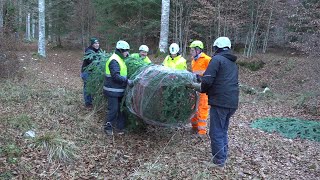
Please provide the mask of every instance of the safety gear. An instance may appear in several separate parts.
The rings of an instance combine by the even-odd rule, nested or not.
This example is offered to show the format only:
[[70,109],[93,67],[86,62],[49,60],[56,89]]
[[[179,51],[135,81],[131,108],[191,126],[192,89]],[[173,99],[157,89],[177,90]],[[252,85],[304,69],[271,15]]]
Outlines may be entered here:
[[144,45],[142,45],[139,47],[139,51],[142,51],[149,52],[149,50],[148,46]]
[[107,135],[112,136],[113,136],[113,128],[111,123],[109,122],[107,122],[104,126],[104,130]]
[[[208,97],[205,93],[200,93],[199,103],[198,106],[198,110],[194,116],[191,120],[193,128],[198,130],[198,134],[204,135],[207,131],[207,119],[209,114]],[[211,57],[202,52],[198,58],[197,60],[193,59],[191,63],[192,73],[196,74],[197,78],[201,79],[201,78],[209,65],[210,61],[211,61]]]
[[120,74],[121,76],[125,76],[126,78],[127,74],[127,67],[125,63],[117,54],[113,54],[108,60],[106,63],[106,76],[110,76],[111,77],[109,66],[109,65],[111,61],[112,60],[116,60],[118,63],[120,67]]
[[108,96],[117,97],[122,97],[124,94],[126,88],[126,84],[122,82],[120,83],[116,81],[114,81],[112,75],[111,77],[110,65],[111,61],[115,60],[119,66],[119,72],[121,77],[126,81],[127,75],[127,67],[124,61],[118,54],[114,53],[107,61],[106,63],[105,76],[104,87],[103,85],[104,94]]
[[201,84],[199,83],[193,83],[191,84],[192,88],[193,88],[197,91],[200,92],[201,90]]
[[163,63],[161,64],[163,65],[170,68],[177,70],[187,70],[187,68],[186,59],[185,59],[180,55],[174,58],[172,58],[172,57],[168,55],[165,59]]
[[192,128],[198,130],[198,134],[202,134],[203,135],[207,133],[207,120],[209,112],[208,100],[208,96],[204,93],[200,93],[199,103],[198,106],[198,110],[191,120]]
[[202,79],[202,76],[198,74],[195,74],[196,79],[198,83],[201,83]]
[[[134,53],[129,56],[137,59],[140,58],[142,58],[139,53]],[[149,56],[145,56],[145,58],[143,58],[143,61],[148,64],[152,63],[151,62],[151,60],[147,57]]]
[[169,46],[169,50],[170,54],[177,54],[179,51],[179,45],[175,43],[173,43]]
[[214,48],[215,46],[221,49],[227,47],[230,49],[231,49],[231,42],[229,38],[227,37],[221,37],[217,38],[214,42],[213,44]]
[[118,49],[129,50],[130,48],[129,44],[125,41],[121,40],[117,42],[116,47]]
[[192,42],[189,47],[192,48],[199,47],[201,49],[205,48],[204,47],[203,43],[201,41],[197,40],[196,40]]

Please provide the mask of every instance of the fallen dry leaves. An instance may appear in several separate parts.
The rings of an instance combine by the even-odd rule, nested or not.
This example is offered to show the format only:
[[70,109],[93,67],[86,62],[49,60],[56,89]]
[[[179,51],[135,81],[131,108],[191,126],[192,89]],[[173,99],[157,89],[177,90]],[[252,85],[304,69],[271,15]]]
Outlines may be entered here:
[[[82,104],[82,82],[79,76],[82,52],[78,51],[48,50],[48,56],[46,60],[32,60],[30,52],[18,52],[19,57],[25,56],[24,64],[26,68],[25,76],[15,82],[29,90],[32,97],[16,103],[5,102],[0,104],[1,117],[10,117],[25,114],[31,117],[36,126],[37,135],[43,134],[47,132],[59,132],[62,137],[75,143],[78,148],[77,157],[74,161],[66,162],[56,161],[49,163],[46,152],[30,147],[31,141],[23,138],[21,130],[10,127],[4,120],[0,124],[1,131],[0,144],[4,148],[8,142],[14,143],[21,148],[22,152],[16,163],[10,163],[4,153],[0,153],[0,177],[9,177],[17,179],[29,178],[34,179],[309,179],[318,179],[320,175],[320,147],[319,142],[297,139],[286,139],[275,133],[271,134],[250,128],[250,123],[258,118],[275,116],[280,117],[293,117],[320,120],[319,116],[314,116],[304,113],[303,109],[293,109],[294,99],[290,96],[307,90],[312,91],[319,91],[319,80],[317,74],[310,75],[312,64],[308,63],[309,58],[287,56],[276,54],[257,55],[255,58],[263,60],[267,65],[261,71],[253,72],[240,67],[240,82],[249,86],[259,89],[262,82],[267,83],[276,96],[270,99],[266,98],[259,98],[255,95],[242,94],[240,107],[232,119],[229,134],[229,146],[230,152],[227,164],[224,169],[217,169],[210,167],[207,163],[211,157],[209,137],[204,141],[198,139],[187,130],[178,129],[164,129],[157,127],[149,127],[145,132],[135,133],[129,133],[122,136],[106,137],[101,128],[104,120],[104,114],[96,114],[84,108]],[[287,64],[292,61],[292,65]]]

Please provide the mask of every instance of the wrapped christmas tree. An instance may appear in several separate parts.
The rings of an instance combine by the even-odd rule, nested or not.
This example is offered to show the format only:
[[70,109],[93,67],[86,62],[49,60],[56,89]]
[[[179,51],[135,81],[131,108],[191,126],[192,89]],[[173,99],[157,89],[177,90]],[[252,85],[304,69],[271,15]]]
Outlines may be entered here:
[[[160,65],[148,64],[141,59],[129,57],[125,59],[128,71],[128,78],[134,81],[134,87],[127,87],[123,105],[133,114],[142,119],[145,123],[160,126],[170,126],[170,127],[182,125],[187,123],[196,110],[198,99],[197,92],[190,88],[188,86],[196,81],[196,80],[193,74],[185,70],[175,70]],[[106,60],[112,55],[103,53],[98,61],[93,63],[89,67],[93,73],[93,76],[90,80],[88,91],[93,92],[94,100],[102,91],[104,75],[104,67]],[[101,101],[95,101],[99,104],[95,104],[95,106],[100,106]]]

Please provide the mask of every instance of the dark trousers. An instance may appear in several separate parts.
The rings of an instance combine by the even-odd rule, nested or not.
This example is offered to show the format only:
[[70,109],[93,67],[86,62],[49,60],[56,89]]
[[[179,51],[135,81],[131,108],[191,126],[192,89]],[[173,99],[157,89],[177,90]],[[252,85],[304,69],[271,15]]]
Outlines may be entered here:
[[232,108],[225,108],[214,106],[213,105],[210,109],[210,131],[209,133],[211,141],[211,146],[213,158],[213,162],[216,164],[224,164],[227,158],[228,152],[228,130],[230,117],[235,113],[236,109]]
[[[107,96],[108,104],[108,111],[106,116],[105,127],[107,129],[111,129],[109,128],[115,127],[120,130],[124,129],[125,123],[125,113],[120,111],[120,106],[122,98],[123,97],[113,97]],[[108,124],[106,123],[110,123],[111,127],[106,125]]]
[[87,89],[87,81],[90,75],[88,72],[83,72],[82,74],[81,72],[81,77],[83,80],[83,93],[85,104],[86,106],[91,105],[92,105],[92,101],[93,99],[91,95],[91,94],[88,93],[86,87]]

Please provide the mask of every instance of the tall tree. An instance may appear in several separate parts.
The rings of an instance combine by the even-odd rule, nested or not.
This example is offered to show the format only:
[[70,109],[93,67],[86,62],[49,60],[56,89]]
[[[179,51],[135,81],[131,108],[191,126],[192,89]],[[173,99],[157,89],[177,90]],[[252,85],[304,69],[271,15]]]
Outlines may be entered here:
[[169,24],[170,6],[170,0],[162,0],[162,4],[161,19],[161,29],[160,33],[159,48],[160,52],[164,52],[163,53],[167,52],[168,42],[169,28]]
[[30,13],[28,13],[26,17],[26,39],[27,41],[31,41],[31,34],[30,31],[31,33],[30,28]]
[[46,57],[45,44],[45,0],[40,0],[38,1],[39,15],[39,32],[38,49],[38,54],[43,57]]
[[3,21],[4,23],[3,18],[3,1],[5,0],[0,0],[0,37],[3,33]]

